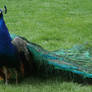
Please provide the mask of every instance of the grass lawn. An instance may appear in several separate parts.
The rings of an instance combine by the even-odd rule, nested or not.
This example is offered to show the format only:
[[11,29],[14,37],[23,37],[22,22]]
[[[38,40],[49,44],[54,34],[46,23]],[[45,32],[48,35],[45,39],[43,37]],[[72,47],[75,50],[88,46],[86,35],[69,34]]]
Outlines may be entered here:
[[[0,5],[1,9],[4,5],[7,5],[8,11],[8,12],[4,17],[10,33],[14,33],[18,35],[20,35],[27,38],[28,40],[36,43],[44,47],[45,49],[50,50],[55,50],[61,48],[71,48],[73,45],[78,44],[82,44],[86,42],[91,42],[92,38],[92,0],[25,0],[0,0]],[[90,85],[83,85],[76,83],[71,82],[73,81],[68,82],[64,81],[59,81],[59,79],[55,78],[54,80],[53,78],[47,79],[42,79],[38,77],[31,77],[33,78],[26,79],[19,84],[20,85],[10,84],[6,86],[5,85],[1,83],[0,86],[0,92],[92,92],[92,86]]]

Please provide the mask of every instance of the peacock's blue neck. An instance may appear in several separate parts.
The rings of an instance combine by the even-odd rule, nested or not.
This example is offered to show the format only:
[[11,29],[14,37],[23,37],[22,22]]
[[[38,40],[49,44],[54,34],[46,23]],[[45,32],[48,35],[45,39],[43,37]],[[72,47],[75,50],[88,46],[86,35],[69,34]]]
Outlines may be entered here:
[[12,43],[11,44],[11,40],[12,40],[8,31],[8,29],[3,18],[3,14],[1,17],[0,15],[0,54],[4,54],[8,55],[6,54],[10,55],[14,53],[15,51],[15,49]]

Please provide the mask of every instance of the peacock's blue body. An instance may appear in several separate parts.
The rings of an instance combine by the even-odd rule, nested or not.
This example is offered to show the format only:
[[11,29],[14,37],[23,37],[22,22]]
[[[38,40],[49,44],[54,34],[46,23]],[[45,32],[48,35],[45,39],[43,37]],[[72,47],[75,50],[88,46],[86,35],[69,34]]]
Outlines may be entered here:
[[13,55],[16,51],[16,49],[11,42],[12,40],[9,33],[4,21],[3,16],[4,15],[0,16],[0,54]]
[[0,17],[0,67],[5,66],[11,67],[15,67],[18,66],[19,62],[18,61],[17,49],[16,48],[12,43],[11,40],[12,42],[12,40],[8,31],[8,29],[3,18],[3,14],[1,12]]

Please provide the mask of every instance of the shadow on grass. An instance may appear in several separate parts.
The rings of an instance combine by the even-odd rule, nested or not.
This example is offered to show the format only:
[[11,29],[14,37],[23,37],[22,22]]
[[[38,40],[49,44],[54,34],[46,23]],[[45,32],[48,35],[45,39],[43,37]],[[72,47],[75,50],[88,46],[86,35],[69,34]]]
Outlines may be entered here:
[[41,75],[41,72],[34,74],[36,73],[32,73],[30,77],[26,77],[22,82],[22,79],[20,83],[29,84],[39,85],[41,83],[49,83],[47,82],[54,83],[59,83],[68,82],[72,82],[77,83],[83,85],[92,85],[92,79],[87,78],[83,78],[83,76],[75,74],[71,72],[62,71],[60,70],[61,71],[57,70],[59,71],[54,70],[54,71],[49,73],[43,72]]

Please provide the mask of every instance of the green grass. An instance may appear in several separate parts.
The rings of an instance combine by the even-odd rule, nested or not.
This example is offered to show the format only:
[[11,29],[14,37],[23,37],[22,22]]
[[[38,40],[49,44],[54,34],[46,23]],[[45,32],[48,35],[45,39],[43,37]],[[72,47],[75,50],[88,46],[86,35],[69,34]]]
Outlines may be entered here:
[[[92,0],[0,0],[0,5],[1,9],[6,3],[8,10],[8,11],[7,15],[4,15],[5,20],[7,25],[10,32],[10,33],[14,33],[18,35],[20,35],[27,38],[28,40],[36,43],[44,47],[45,49],[50,50],[55,50],[61,48],[71,48],[73,45],[78,44],[82,44],[85,42],[90,42],[92,39]],[[0,86],[0,92],[62,92],[91,92],[92,90],[92,86],[87,86],[89,85],[82,86],[81,84],[73,83],[74,82],[57,81],[57,78],[48,80],[45,79],[43,80],[39,78],[32,78],[34,77],[31,78],[23,81],[18,85],[11,84],[7,86],[1,83]]]

